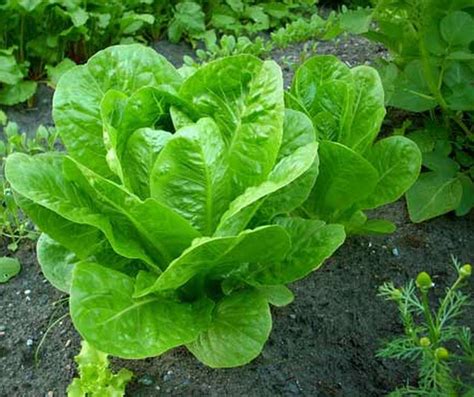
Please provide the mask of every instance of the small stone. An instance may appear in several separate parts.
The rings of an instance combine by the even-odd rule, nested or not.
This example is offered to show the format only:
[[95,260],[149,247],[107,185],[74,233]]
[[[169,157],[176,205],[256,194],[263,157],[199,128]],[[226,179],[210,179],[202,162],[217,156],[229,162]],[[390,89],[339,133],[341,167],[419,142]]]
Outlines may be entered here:
[[29,289],[25,290],[24,293],[25,295],[29,295],[31,292],[31,290]]
[[296,315],[295,314],[291,314],[288,316],[292,319],[296,319]]
[[0,337],[6,336],[4,335],[7,334],[3,331],[0,331]]
[[48,391],[47,395],[45,396],[49,397],[53,397],[54,395],[53,391]]
[[172,378],[173,372],[174,371],[169,370],[163,377],[163,381],[167,382],[168,381]]
[[5,331],[6,330],[6,326],[4,325],[0,325],[0,331]]
[[154,383],[153,378],[149,375],[144,375],[137,381],[140,383],[146,386],[149,386],[153,384]]
[[33,340],[32,339],[28,339],[26,342],[26,345],[30,347],[31,346],[33,345]]
[[398,257],[400,254],[398,248],[397,249],[396,247],[392,249],[392,252],[393,256]]
[[72,340],[68,339],[65,344],[65,346],[66,348],[70,346],[71,342],[71,341]]

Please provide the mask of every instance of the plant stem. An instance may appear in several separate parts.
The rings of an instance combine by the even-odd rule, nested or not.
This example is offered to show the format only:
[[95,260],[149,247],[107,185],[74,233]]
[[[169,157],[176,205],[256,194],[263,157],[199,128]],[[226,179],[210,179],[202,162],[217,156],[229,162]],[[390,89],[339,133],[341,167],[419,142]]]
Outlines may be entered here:
[[430,337],[432,344],[438,343],[437,342],[439,337],[437,331],[429,305],[427,292],[422,289],[421,290],[423,312],[429,327],[429,331]]

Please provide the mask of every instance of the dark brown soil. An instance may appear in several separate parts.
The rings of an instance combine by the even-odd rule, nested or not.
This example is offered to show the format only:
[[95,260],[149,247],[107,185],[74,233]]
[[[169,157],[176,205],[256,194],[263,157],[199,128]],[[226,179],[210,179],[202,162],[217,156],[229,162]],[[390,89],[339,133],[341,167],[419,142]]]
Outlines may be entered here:
[[[218,370],[206,368],[184,349],[177,349],[157,358],[138,361],[113,360],[116,367],[125,366],[135,372],[135,377],[126,392],[130,396],[188,395],[233,396],[288,396],[292,395],[333,397],[379,397],[406,383],[415,381],[415,372],[400,361],[379,360],[374,355],[384,340],[402,332],[396,307],[376,296],[378,287],[387,280],[402,285],[423,270],[431,272],[439,293],[456,277],[450,266],[451,253],[464,262],[474,260],[474,217],[457,218],[449,215],[418,225],[409,223],[404,203],[400,201],[378,213],[396,222],[398,230],[391,236],[352,237],[322,268],[305,279],[292,285],[296,300],[287,307],[273,310],[274,320],[273,332],[261,355],[253,363],[241,368]],[[0,396],[62,396],[75,373],[73,358],[79,350],[79,338],[67,317],[53,328],[47,337],[40,352],[40,362],[35,366],[34,353],[49,324],[68,311],[66,306],[52,304],[64,297],[46,282],[36,262],[33,243],[25,243],[16,255],[22,262],[23,268],[20,274],[9,282],[0,286]],[[9,111],[10,117],[31,128],[50,117],[47,106],[38,110],[17,107]],[[180,57],[189,50],[161,44],[160,51],[170,58],[174,52]],[[464,323],[474,329],[474,310],[471,306],[464,316]],[[358,61],[364,62],[373,58],[362,43]],[[296,46],[285,55],[296,58],[302,49]],[[465,290],[473,294],[474,281]],[[4,247],[2,255],[8,254]]]

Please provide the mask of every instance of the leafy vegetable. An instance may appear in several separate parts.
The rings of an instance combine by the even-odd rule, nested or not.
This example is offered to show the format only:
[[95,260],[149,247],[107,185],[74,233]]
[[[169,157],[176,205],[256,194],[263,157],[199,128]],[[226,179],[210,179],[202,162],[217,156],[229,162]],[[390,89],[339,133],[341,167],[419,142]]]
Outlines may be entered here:
[[74,379],[67,389],[68,397],[83,397],[87,396],[92,397],[117,397],[125,395],[125,388],[127,384],[133,377],[133,372],[123,368],[115,375],[109,368],[109,361],[106,354],[99,351],[83,340],[80,353],[74,358],[78,366],[79,377]]
[[326,221],[344,224],[348,232],[354,233],[377,232],[392,232],[394,227],[390,223],[377,221],[368,221],[362,210],[375,208],[397,200],[416,181],[421,165],[421,154],[415,143],[403,136],[393,136],[376,141],[385,113],[383,88],[379,76],[373,68],[366,66],[359,66],[351,69],[333,56],[316,56],[304,63],[297,71],[287,98],[287,105],[306,114],[312,121],[320,147],[319,154],[320,160],[319,175],[308,199],[303,204],[302,209],[309,217]]
[[174,347],[186,345],[197,358],[213,367],[231,367],[248,363],[260,353],[271,329],[269,303],[281,306],[291,302],[292,294],[284,285],[301,278],[319,267],[345,240],[343,225],[299,218],[293,213],[308,197],[317,177],[319,165],[318,146],[311,120],[296,110],[285,110],[281,71],[275,63],[244,55],[225,58],[207,64],[183,81],[174,68],[161,56],[141,45],[114,46],[97,54],[85,65],[72,68],[60,81],[55,92],[53,117],[69,154],[52,153],[33,156],[14,154],[7,159],[6,176],[15,193],[18,203],[44,233],[38,243],[38,257],[45,276],[53,285],[70,294],[70,307],[73,323],[83,338],[100,351],[124,358],[141,358],[159,355]]

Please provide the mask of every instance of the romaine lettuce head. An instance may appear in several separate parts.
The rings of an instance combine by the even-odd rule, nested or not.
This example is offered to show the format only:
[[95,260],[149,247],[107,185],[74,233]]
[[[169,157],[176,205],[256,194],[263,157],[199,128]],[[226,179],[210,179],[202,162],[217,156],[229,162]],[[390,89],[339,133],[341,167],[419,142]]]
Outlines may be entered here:
[[[104,353],[126,358],[141,358],[159,355],[174,347],[185,345],[200,360],[211,367],[231,367],[248,363],[260,353],[271,329],[269,303],[279,306],[292,302],[292,294],[284,285],[303,277],[320,266],[344,241],[345,233],[343,225],[295,216],[295,212],[313,193],[318,174],[327,175],[317,150],[321,144],[323,156],[331,158],[332,145],[342,145],[324,141],[318,144],[312,118],[296,109],[285,109],[281,70],[275,63],[244,55],[229,57],[209,63],[184,80],[166,59],[149,48],[137,45],[111,47],[96,54],[86,65],[74,67],[61,78],[54,96],[53,117],[68,153],[51,153],[34,156],[16,153],[7,159],[6,174],[19,204],[44,233],[38,242],[38,258],[44,274],[53,285],[70,295],[70,310],[74,325],[85,340]],[[364,160],[371,176],[377,177],[376,166]],[[344,146],[351,155],[360,156],[357,152]]]

